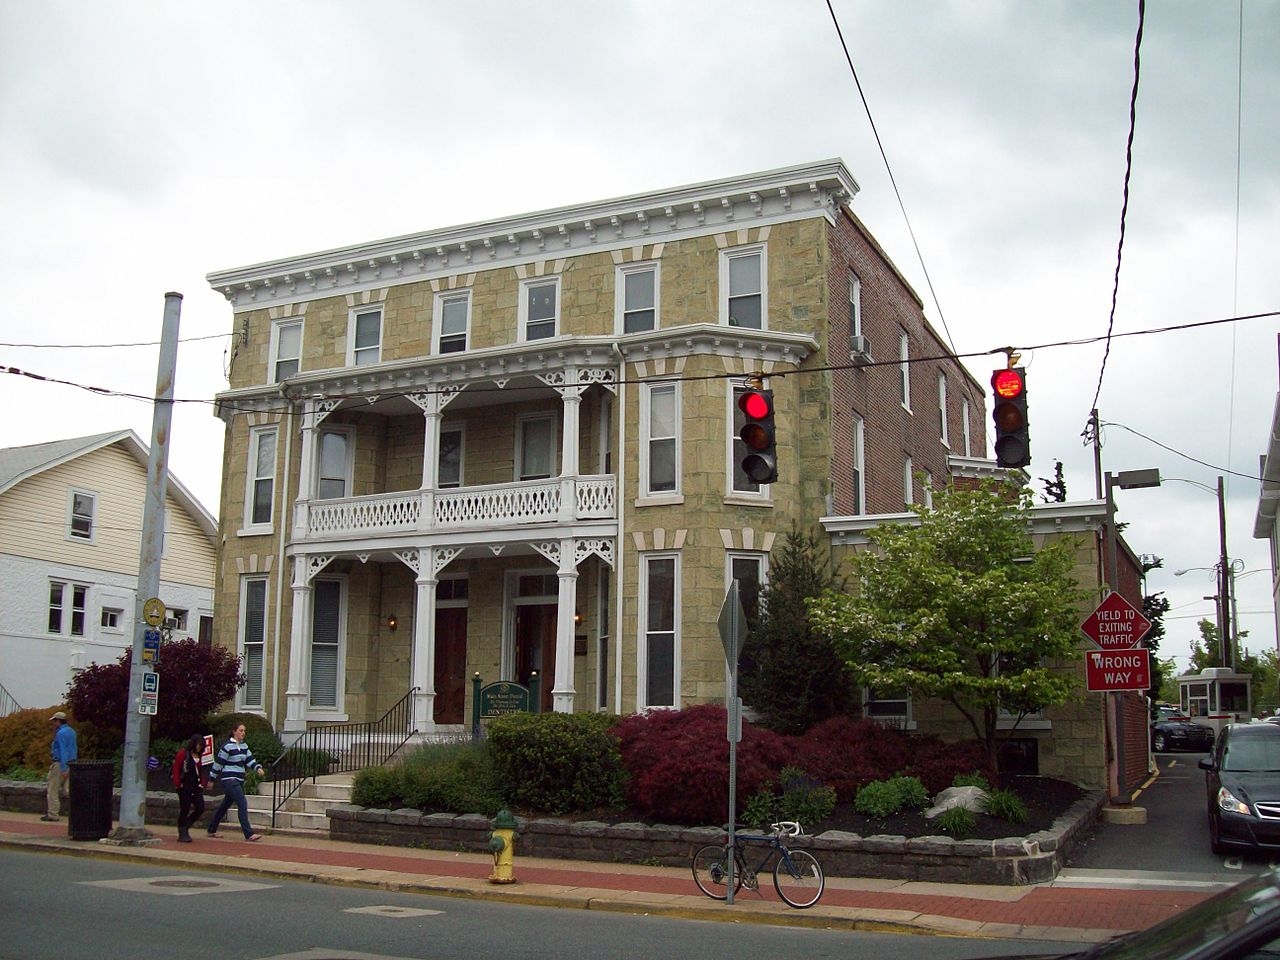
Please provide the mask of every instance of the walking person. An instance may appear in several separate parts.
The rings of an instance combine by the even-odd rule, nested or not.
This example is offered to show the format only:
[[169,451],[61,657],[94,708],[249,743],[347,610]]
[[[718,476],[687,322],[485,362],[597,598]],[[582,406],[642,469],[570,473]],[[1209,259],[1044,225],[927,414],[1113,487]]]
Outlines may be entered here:
[[52,762],[48,771],[46,814],[40,818],[44,821],[56,821],[60,818],[61,797],[66,794],[70,763],[78,758],[77,734],[68,722],[66,712],[58,711],[49,718],[54,732],[51,748]]
[[260,777],[265,771],[253,755],[251,750],[244,741],[246,730],[244,723],[240,723],[233,729],[230,740],[220,748],[210,773],[210,779],[222,783],[224,791],[223,799],[207,827],[209,837],[217,836],[217,830],[233,802],[237,808],[240,826],[247,841],[254,842],[261,840],[261,836],[253,831],[248,818],[248,806],[244,791],[244,782],[247,769],[255,769]]
[[178,778],[177,791],[179,802],[178,837],[179,842],[189,843],[193,841],[188,831],[205,812],[205,801],[204,796],[205,780],[200,761],[204,746],[204,737],[196,733],[189,740],[182,751],[182,755]]

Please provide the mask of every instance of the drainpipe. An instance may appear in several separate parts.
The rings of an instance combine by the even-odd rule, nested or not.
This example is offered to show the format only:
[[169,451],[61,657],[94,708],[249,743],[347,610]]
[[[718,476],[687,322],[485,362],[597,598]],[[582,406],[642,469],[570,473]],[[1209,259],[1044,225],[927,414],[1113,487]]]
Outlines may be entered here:
[[274,644],[272,663],[271,707],[269,713],[274,729],[280,730],[284,719],[280,709],[280,699],[278,694],[282,639],[281,634],[284,587],[282,578],[285,570],[287,531],[292,528],[292,510],[288,509],[290,502],[288,493],[291,462],[291,453],[295,406],[282,385],[279,391],[288,404],[282,423],[287,426],[285,433],[285,445],[280,496],[279,522],[277,546],[277,567],[274,579],[277,585],[274,621]]
[[615,607],[614,623],[616,634],[614,663],[615,711],[622,716],[622,665],[624,626],[623,620],[624,548],[625,455],[626,397],[626,360],[615,340],[611,346],[618,359],[618,408],[615,415],[618,424],[617,437],[618,447],[614,465],[615,481],[615,500],[618,533],[615,548],[615,575],[614,579]]

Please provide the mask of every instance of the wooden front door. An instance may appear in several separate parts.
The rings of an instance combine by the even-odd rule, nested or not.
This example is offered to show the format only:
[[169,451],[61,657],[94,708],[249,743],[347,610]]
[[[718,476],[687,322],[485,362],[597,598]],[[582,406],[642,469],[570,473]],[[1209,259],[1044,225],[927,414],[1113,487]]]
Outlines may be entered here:
[[531,674],[536,670],[538,674],[539,690],[539,710],[544,713],[552,710],[552,689],[554,685],[557,623],[557,604],[519,604],[515,611],[515,680],[528,687]]
[[438,724],[463,724],[464,720],[466,682],[467,608],[463,607],[437,608],[435,626],[436,651],[434,677],[436,695],[434,703],[433,719]]

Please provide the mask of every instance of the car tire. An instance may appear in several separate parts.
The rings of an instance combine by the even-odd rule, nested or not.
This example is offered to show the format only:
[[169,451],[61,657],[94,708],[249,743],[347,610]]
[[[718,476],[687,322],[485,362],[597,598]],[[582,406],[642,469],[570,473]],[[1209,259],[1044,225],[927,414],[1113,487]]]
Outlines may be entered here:
[[1153,750],[1157,752],[1164,752],[1166,748],[1166,742],[1164,734],[1158,731],[1154,736],[1153,741]]

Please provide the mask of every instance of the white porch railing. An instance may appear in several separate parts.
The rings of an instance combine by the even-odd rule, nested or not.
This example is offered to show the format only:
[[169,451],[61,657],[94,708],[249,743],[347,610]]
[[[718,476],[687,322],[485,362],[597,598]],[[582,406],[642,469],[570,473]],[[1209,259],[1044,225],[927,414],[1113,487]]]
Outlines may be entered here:
[[359,497],[298,502],[297,506],[297,529],[310,539],[463,529],[596,519],[609,519],[616,516],[616,482],[612,476],[560,478],[440,490],[403,492]]

